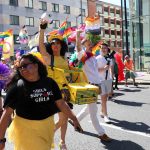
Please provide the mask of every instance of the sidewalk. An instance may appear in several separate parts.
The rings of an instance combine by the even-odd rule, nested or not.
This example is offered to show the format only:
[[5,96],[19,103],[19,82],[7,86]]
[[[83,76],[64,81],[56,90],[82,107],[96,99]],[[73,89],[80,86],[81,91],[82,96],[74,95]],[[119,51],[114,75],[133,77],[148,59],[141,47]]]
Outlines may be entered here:
[[[137,84],[150,85],[150,74],[149,74],[146,72],[136,72],[138,76],[135,78],[135,80]],[[128,79],[128,84],[133,84],[133,80],[132,79]],[[126,83],[124,82],[126,81],[122,81],[117,84],[121,84],[121,85]]]

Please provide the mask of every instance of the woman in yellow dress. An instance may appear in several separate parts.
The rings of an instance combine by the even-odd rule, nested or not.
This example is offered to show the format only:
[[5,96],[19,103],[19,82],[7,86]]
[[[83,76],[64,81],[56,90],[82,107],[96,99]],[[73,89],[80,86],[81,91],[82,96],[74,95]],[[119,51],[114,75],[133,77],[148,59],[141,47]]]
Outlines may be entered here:
[[[44,60],[47,65],[48,66],[52,66],[48,68],[48,76],[52,77],[52,74],[55,74],[55,78],[53,78],[57,83],[59,86],[61,90],[62,88],[62,86],[65,81],[63,81],[63,77],[61,80],[62,74],[59,73],[61,72],[54,70],[54,72],[52,67],[54,66],[61,69],[68,69],[68,63],[66,59],[65,61],[64,55],[65,57],[65,52],[66,52],[68,48],[66,42],[63,41],[61,36],[59,35],[52,35],[48,37],[49,44],[45,45],[44,42],[44,33],[47,25],[47,21],[42,19],[40,23],[39,41],[39,49],[42,56]],[[56,124],[56,128],[54,129],[56,130],[59,128],[61,128],[61,140],[59,145],[61,150],[67,150],[66,144],[65,143],[65,139],[67,127],[68,118],[64,113],[60,112],[59,115],[59,120]],[[72,107],[71,103],[68,103],[70,107],[71,109]]]

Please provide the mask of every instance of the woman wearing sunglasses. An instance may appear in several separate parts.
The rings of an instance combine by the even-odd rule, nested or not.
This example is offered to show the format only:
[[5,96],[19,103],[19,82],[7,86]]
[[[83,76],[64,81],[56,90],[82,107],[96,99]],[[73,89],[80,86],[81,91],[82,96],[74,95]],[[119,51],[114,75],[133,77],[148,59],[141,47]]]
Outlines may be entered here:
[[62,111],[65,115],[73,120],[76,128],[78,127],[81,128],[75,116],[70,109],[66,103],[62,99],[61,93],[58,86],[55,81],[47,76],[47,70],[44,64],[39,61],[37,57],[36,57],[31,54],[27,54],[22,56],[18,63],[19,66],[17,67],[16,72],[14,76],[8,86],[4,106],[4,111],[2,117],[0,121],[0,150],[4,150],[6,140],[5,137],[5,133],[9,123],[11,115],[15,109],[15,116],[9,128],[9,135],[10,139],[14,144],[15,150],[27,150],[31,149],[40,150],[50,150],[54,135],[54,128],[55,128],[53,115],[59,111]]

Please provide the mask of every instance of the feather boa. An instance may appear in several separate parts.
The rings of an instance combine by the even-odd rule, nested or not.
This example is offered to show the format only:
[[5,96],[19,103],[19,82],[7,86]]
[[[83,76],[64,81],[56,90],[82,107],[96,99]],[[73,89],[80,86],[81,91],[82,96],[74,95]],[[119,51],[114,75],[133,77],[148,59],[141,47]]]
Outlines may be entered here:
[[5,86],[8,81],[9,77],[11,73],[11,72],[10,68],[6,65],[2,63],[0,63],[0,90],[2,90]]
[[95,56],[90,52],[85,52],[82,58],[81,57],[81,61],[84,65],[86,61],[86,60],[90,59],[88,58]]

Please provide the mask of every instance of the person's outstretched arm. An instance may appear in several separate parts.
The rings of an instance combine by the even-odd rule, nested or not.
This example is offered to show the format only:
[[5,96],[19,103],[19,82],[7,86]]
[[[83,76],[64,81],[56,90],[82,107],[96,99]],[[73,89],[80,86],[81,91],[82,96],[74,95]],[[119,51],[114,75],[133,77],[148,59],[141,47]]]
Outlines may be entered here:
[[79,128],[78,131],[79,129],[81,133],[83,130],[80,125],[78,120],[77,119],[75,115],[71,110],[67,104],[63,99],[59,99],[61,100],[57,100],[56,103],[57,106],[61,111],[62,112],[69,118],[72,120],[74,125],[75,129]]
[[82,49],[81,45],[80,34],[82,31],[80,30],[75,31],[77,32],[76,35],[76,46],[77,52],[80,52]]
[[51,58],[49,54],[46,50],[46,48],[44,42],[44,35],[46,27],[47,21],[45,20],[41,20],[40,23],[39,39],[39,49],[42,56],[43,56],[44,60],[46,63],[47,64],[49,65],[50,64],[50,60]]
[[[0,140],[3,140],[5,137],[5,133],[9,123],[10,123],[11,115],[13,113],[13,109],[9,107],[8,107],[6,108],[5,108],[2,117],[1,115],[0,126]],[[4,150],[5,144],[5,142],[0,142],[0,150]]]

